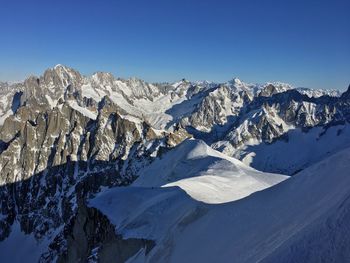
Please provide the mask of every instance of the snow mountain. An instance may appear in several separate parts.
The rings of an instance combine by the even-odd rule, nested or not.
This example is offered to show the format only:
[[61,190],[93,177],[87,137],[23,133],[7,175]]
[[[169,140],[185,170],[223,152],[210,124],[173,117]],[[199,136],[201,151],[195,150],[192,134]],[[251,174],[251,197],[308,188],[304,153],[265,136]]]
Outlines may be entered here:
[[[242,263],[266,259],[276,260],[279,255],[288,254],[291,247],[305,254],[304,249],[291,241],[301,237],[296,230],[312,229],[308,238],[318,246],[316,231],[326,231],[331,238],[341,238],[324,229],[324,220],[344,220],[327,214],[344,199],[346,189],[341,189],[335,199],[325,203],[324,210],[315,210],[314,219],[321,220],[319,225],[308,220],[301,228],[301,220],[312,212],[312,202],[319,204],[321,196],[332,199],[325,189],[326,182],[335,191],[346,183],[344,164],[350,143],[350,88],[345,92],[302,89],[283,83],[250,84],[235,78],[224,83],[204,81],[193,82],[183,79],[174,83],[149,83],[136,78],[124,79],[114,77],[111,73],[97,72],[90,76],[84,76],[74,69],[62,65],[58,65],[45,71],[42,76],[31,76],[21,83],[0,83],[0,248],[2,256],[14,250],[16,257],[4,258],[3,262],[124,262],[201,260],[199,250],[205,249],[209,253],[208,241],[214,230],[204,231],[206,224],[220,226],[217,231],[224,231],[223,226],[233,225],[227,232],[232,237],[242,235],[242,243],[257,252],[250,255],[241,245],[234,250],[226,245],[239,241],[225,235],[215,235],[217,245],[205,259],[210,260],[216,252],[222,252],[222,260],[226,262],[231,252],[242,256]],[[303,196],[308,200],[308,189],[313,197],[300,209],[293,206],[291,199],[299,203]],[[193,241],[186,243],[201,232],[207,233],[202,246]],[[259,229],[266,229],[256,241],[251,243],[254,225]],[[333,163],[338,170],[334,170],[339,181],[330,183],[331,178],[324,171],[331,171]],[[263,220],[256,226],[254,220],[255,210]],[[267,238],[269,234],[278,235],[275,243]],[[290,212],[285,212],[282,203],[292,207]],[[246,227],[236,230],[240,222],[246,222]],[[193,244],[193,253],[186,248],[186,244]],[[310,252],[310,258],[317,262],[317,257]],[[284,223],[288,231],[283,235],[282,227]],[[337,252],[327,248],[331,257]],[[342,214],[347,212],[339,208],[335,210]],[[276,220],[276,227],[267,226]],[[264,248],[258,246],[267,239]],[[24,244],[15,251],[18,243]],[[301,214],[293,218],[292,213]],[[318,186],[316,180],[323,180]],[[324,217],[318,211],[325,211]],[[279,221],[272,214],[278,215]]]

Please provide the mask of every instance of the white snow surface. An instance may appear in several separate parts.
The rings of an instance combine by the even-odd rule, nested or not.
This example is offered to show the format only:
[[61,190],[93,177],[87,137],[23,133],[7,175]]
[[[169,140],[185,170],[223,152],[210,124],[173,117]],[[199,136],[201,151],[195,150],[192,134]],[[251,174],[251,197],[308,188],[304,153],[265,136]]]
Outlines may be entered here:
[[13,115],[13,112],[11,108],[11,104],[13,97],[13,92],[10,90],[6,92],[6,89],[5,91],[1,91],[0,89],[0,126],[2,126],[7,118],[12,115]]
[[15,221],[13,225],[12,224],[12,229],[10,235],[4,241],[0,242],[0,261],[3,263],[11,263],[34,262],[38,262],[41,254],[45,252],[49,243],[45,240],[38,242],[32,234],[28,235],[21,231],[19,222]]
[[91,119],[96,120],[97,118],[97,113],[90,110],[86,108],[79,106],[77,102],[73,100],[72,100],[68,102],[69,106],[82,114],[87,117]]
[[279,184],[236,201],[220,204],[204,204],[193,199],[179,188],[173,187],[132,187],[116,188],[105,191],[90,201],[90,205],[99,208],[115,224],[117,232],[126,237],[135,237],[155,240],[156,245],[147,255],[140,251],[127,262],[233,262],[271,262],[348,262],[350,254],[348,249],[350,244],[350,228],[347,223],[350,218],[349,186],[350,182],[350,149],[348,148],[312,166]]
[[306,167],[327,157],[336,152],[345,148],[350,147],[350,127],[350,124],[340,125],[332,126],[325,130],[323,127],[315,127],[306,132],[301,131],[301,129],[292,129],[288,131],[288,141],[284,140],[275,141],[273,144],[260,143],[248,143],[243,149],[234,150],[229,154],[241,160],[247,165],[251,166],[261,171],[279,172],[285,174],[292,174]]
[[178,186],[196,200],[208,203],[221,203],[236,200],[244,197],[252,193],[271,186],[287,178],[286,176],[274,174],[263,173],[244,165],[241,161],[227,156],[213,149],[200,140],[188,139],[166,154],[161,158],[155,161],[148,167],[142,170],[140,176],[132,185],[140,187],[169,187]]
[[0,126],[2,126],[7,118],[12,115],[13,115],[13,112],[10,108],[7,112],[2,115],[0,115]]
[[319,89],[317,89],[301,88],[297,88],[296,90],[303,94],[308,96],[311,97],[316,97],[314,98],[320,97],[326,95],[333,97],[340,97],[342,93],[340,90]]

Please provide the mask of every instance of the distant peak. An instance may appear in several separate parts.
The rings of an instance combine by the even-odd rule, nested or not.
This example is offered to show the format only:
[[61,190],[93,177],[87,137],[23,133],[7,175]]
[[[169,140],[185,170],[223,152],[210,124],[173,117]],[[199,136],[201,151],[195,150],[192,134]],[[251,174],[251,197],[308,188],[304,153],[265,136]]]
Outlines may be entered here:
[[58,64],[54,66],[52,70],[56,71],[57,72],[77,72],[77,71],[70,67],[66,66],[62,64]]
[[191,82],[184,78],[180,80],[171,84],[173,86],[176,88],[190,83]]
[[61,64],[56,64],[58,65],[55,65],[53,69],[57,70],[58,69],[67,68],[67,67]]
[[76,84],[82,80],[82,78],[81,74],[77,71],[71,68],[61,64],[57,64],[52,68],[47,69],[44,73],[43,76],[43,81],[50,85],[54,84],[54,86],[62,87],[66,87],[71,84]]
[[114,78],[114,75],[112,73],[108,72],[103,72],[99,71],[94,73],[91,75],[91,77],[96,78]]
[[179,83],[180,84],[185,83],[189,83],[190,81],[185,78],[182,78],[182,79],[174,83]]
[[235,87],[240,87],[244,85],[242,81],[237,77],[234,77],[232,80],[228,81],[228,84],[231,85]]
[[265,85],[265,86],[272,85],[276,87],[283,88],[287,90],[288,89],[294,89],[294,86],[288,83],[286,83],[278,81],[273,81],[275,82],[267,82]]
[[238,78],[236,77],[232,79],[232,82],[238,84],[242,84],[241,80]]

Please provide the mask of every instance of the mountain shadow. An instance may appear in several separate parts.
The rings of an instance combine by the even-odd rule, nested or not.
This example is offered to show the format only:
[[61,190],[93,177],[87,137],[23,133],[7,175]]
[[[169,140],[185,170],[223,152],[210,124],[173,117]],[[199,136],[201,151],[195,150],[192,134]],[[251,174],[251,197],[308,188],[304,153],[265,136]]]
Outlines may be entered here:
[[90,259],[94,259],[97,247],[99,255],[103,255],[103,262],[110,262],[113,258],[114,262],[124,262],[142,248],[148,253],[154,245],[154,241],[142,239],[125,239],[116,233],[115,228],[106,217],[96,209],[87,206],[87,199],[100,191],[102,187],[126,186],[132,182],[133,178],[121,177],[112,162],[96,161],[92,164],[83,161],[77,162],[69,161],[64,165],[54,166],[21,181],[10,183],[0,186],[0,196],[2,216],[0,220],[0,242],[4,241],[12,234],[14,222],[19,224],[21,232],[27,235],[33,235],[38,243],[50,241],[48,246],[40,258],[40,262],[51,262],[55,259],[59,262],[86,262]]

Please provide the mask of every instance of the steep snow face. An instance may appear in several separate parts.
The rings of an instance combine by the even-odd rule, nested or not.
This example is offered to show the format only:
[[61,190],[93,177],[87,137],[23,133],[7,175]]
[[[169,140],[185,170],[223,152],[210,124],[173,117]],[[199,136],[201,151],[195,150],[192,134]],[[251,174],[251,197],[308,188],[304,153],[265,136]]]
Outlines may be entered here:
[[349,124],[345,124],[328,127],[329,128],[317,127],[313,128],[307,131],[303,131],[299,128],[288,131],[282,139],[270,144],[266,143],[253,144],[255,142],[249,143],[240,149],[231,149],[231,154],[245,163],[261,171],[266,171],[291,175],[307,167],[316,162],[321,160],[334,153],[345,148],[350,147],[350,128]]
[[271,186],[282,181],[288,177],[282,175],[261,173],[245,165],[236,159],[232,158],[212,149],[202,141],[194,140],[187,140],[155,161],[148,167],[142,170],[138,179],[131,185],[141,187],[169,187],[178,186],[193,198],[206,203],[221,203],[236,200],[244,197],[252,193]]
[[6,263],[36,262],[38,262],[41,254],[46,250],[49,243],[45,240],[38,242],[32,234],[26,234],[22,232],[20,227],[19,222],[16,221],[12,227],[12,231],[9,237],[0,243],[1,262]]
[[[239,202],[217,206],[200,219],[184,228],[174,239],[174,246],[170,261],[176,262],[181,259],[182,261],[193,262],[203,261],[208,262],[215,260],[221,263],[233,258],[239,258],[241,262],[256,262],[264,259],[268,262],[276,262],[272,260],[268,260],[270,255],[279,254],[279,249],[284,250],[280,255],[292,262],[303,254],[316,256],[310,261],[316,261],[324,255],[328,256],[322,260],[330,260],[346,253],[341,251],[345,244],[349,245],[350,239],[347,235],[340,235],[334,231],[341,231],[342,227],[347,231],[345,221],[342,226],[328,225],[345,215],[349,218],[348,186],[350,179],[348,173],[350,166],[349,148],[312,167],[279,185],[262,192],[257,193]],[[337,236],[335,245],[331,240],[327,241],[320,236],[325,231],[330,236]],[[311,245],[302,239],[312,240]],[[252,229],[258,230],[252,236]],[[298,254],[293,250],[298,247]],[[349,258],[349,250],[346,258]],[[277,260],[276,256],[271,258]]]
[[347,248],[350,244],[350,231],[348,224],[350,204],[348,200],[350,178],[348,174],[350,167],[350,149],[346,149],[309,168],[281,183],[237,201],[223,204],[209,205],[197,202],[185,194],[178,188],[145,188],[131,187],[119,189],[111,189],[101,194],[91,201],[90,205],[96,207],[106,214],[115,225],[118,232],[127,237],[149,238],[156,241],[156,246],[147,254],[142,250],[128,261],[133,262],[228,262],[235,258],[239,262],[275,262],[283,258],[290,262],[316,262],[320,260],[342,262],[350,257],[350,252]]
[[[5,112],[1,112],[0,117],[0,125],[1,127],[4,123],[6,119],[7,118],[12,115],[13,115],[13,111],[10,109],[6,110]],[[1,104],[1,100],[0,102]]]
[[14,111],[19,107],[20,101],[20,95],[23,88],[21,84],[15,84],[11,85],[7,83],[4,83],[0,82],[0,127],[4,124],[5,120],[10,116],[14,114]]
[[78,105],[76,101],[68,101],[68,105],[85,116],[91,119],[96,120],[97,116],[97,113],[90,110],[84,107],[82,107],[79,105]]

